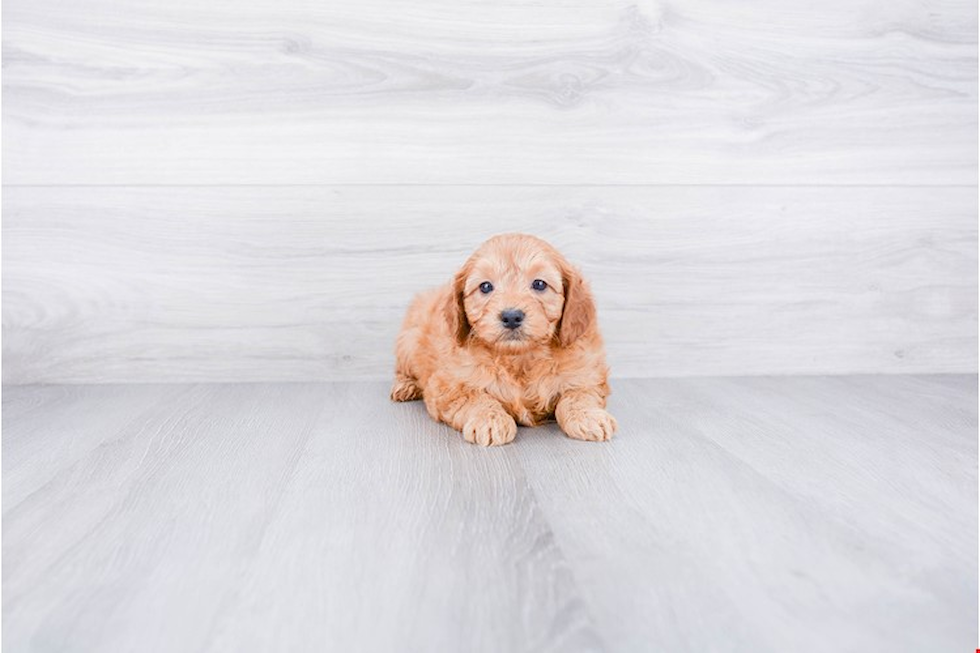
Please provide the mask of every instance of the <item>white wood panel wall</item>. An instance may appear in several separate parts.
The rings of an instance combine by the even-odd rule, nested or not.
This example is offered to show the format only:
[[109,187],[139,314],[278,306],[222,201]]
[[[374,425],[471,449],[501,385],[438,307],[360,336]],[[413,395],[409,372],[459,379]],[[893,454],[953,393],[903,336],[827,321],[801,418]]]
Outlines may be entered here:
[[373,377],[389,374],[393,339],[412,292],[447,280],[476,244],[492,233],[520,229],[547,236],[584,269],[594,286],[614,371],[621,376],[767,373],[957,371],[976,359],[976,190],[971,188],[569,187],[339,187],[7,188],[4,242],[5,376],[10,382],[160,380],[238,380]]
[[976,371],[977,10],[975,1],[886,0],[625,2],[313,1],[11,0],[4,3],[3,379],[7,383],[375,378],[389,374],[393,337],[411,292],[444,280],[481,239],[498,231],[533,231],[564,249],[593,278],[614,371],[618,376]]

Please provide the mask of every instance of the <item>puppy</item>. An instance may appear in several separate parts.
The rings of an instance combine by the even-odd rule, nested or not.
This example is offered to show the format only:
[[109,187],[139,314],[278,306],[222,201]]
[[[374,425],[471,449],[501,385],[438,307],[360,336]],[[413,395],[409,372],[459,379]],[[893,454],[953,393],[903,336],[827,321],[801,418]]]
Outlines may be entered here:
[[409,308],[396,344],[396,368],[391,397],[395,402],[423,399],[430,416],[461,431],[466,441],[482,445],[502,445],[515,439],[518,424],[532,426],[554,418],[569,437],[597,442],[611,438],[617,421],[604,409],[609,391],[603,345],[596,323],[596,309],[589,289],[582,277],[555,248],[533,236],[507,233],[489,239],[468,259],[450,284],[418,295]]

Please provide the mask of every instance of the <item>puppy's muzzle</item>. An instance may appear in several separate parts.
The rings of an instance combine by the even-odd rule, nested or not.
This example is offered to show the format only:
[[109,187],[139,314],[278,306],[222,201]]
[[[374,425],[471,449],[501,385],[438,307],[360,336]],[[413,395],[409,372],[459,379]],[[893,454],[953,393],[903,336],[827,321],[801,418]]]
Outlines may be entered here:
[[522,324],[525,317],[525,313],[518,309],[508,309],[501,312],[499,316],[504,327],[511,330],[519,328]]

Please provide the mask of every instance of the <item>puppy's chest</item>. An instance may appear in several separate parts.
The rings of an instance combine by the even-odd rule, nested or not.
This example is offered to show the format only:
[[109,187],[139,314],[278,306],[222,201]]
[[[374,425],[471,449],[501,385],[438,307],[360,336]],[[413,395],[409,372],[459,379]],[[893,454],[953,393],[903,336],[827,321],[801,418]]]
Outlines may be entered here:
[[486,390],[499,401],[508,412],[520,425],[529,426],[540,424],[552,418],[559,397],[558,386],[558,379],[534,374],[516,374],[506,370],[499,370]]

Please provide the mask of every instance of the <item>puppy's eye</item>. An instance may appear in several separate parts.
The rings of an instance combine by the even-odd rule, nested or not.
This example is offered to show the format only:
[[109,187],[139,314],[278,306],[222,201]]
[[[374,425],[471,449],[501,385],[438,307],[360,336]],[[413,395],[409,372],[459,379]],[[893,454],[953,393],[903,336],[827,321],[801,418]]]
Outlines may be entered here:
[[490,282],[486,282],[480,283],[479,289],[483,294],[487,294],[493,291],[494,287]]
[[537,291],[541,291],[545,290],[548,286],[546,282],[540,279],[535,279],[531,285],[533,289]]

